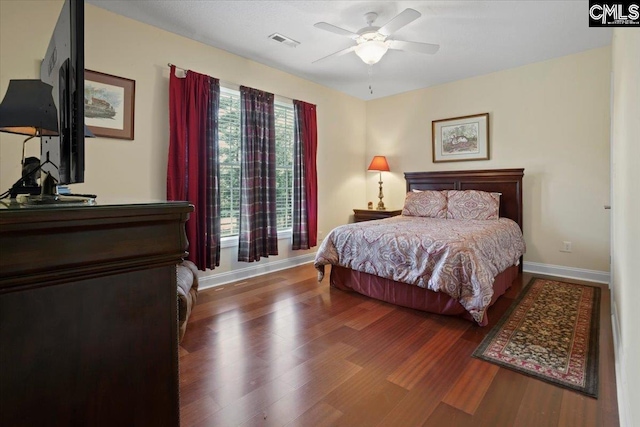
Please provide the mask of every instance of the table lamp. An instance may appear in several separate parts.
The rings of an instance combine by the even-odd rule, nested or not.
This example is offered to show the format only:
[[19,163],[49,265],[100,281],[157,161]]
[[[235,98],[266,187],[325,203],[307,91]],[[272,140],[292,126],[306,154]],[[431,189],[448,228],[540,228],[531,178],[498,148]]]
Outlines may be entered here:
[[[33,138],[45,135],[52,136],[58,135],[58,120],[56,107],[53,100],[52,91],[53,87],[39,80],[10,80],[8,88],[0,106],[0,131],[28,136],[23,142],[21,163],[23,167],[22,178],[13,185],[11,192],[12,198],[18,193],[25,194],[40,194],[39,186],[26,188],[25,181],[32,183],[31,177],[40,169],[40,165],[34,168],[33,161],[25,163],[25,146],[27,141]],[[19,187],[24,187],[23,191],[19,191]]]
[[383,195],[381,173],[383,171],[390,171],[387,161],[385,156],[374,156],[374,157],[369,166],[367,171],[378,171],[380,175],[379,176],[379,196],[378,194],[379,201],[377,206],[377,210],[384,210],[386,209],[383,202]]

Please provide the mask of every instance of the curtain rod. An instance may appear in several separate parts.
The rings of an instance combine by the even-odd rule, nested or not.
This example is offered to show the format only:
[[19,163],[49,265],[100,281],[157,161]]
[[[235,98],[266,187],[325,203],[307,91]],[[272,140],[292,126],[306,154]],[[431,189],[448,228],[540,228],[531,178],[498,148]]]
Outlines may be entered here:
[[169,63],[167,64],[169,67],[174,66],[178,69],[185,71],[189,71],[190,70],[180,67],[176,66],[175,64]]
[[[240,85],[220,80],[219,79],[221,86],[237,90],[239,90]],[[167,65],[168,65],[169,67],[174,66],[177,67],[175,68],[186,72],[192,71],[190,70],[185,68],[179,67],[176,65],[169,62]]]
[[[233,83],[228,82],[220,80],[221,87],[225,87],[230,89],[239,90],[240,86],[239,84]],[[275,94],[274,94],[276,101],[292,102],[294,100],[293,99],[283,96]],[[189,69],[183,68],[171,63],[166,64],[170,67],[175,66],[176,68],[186,72],[190,71]]]

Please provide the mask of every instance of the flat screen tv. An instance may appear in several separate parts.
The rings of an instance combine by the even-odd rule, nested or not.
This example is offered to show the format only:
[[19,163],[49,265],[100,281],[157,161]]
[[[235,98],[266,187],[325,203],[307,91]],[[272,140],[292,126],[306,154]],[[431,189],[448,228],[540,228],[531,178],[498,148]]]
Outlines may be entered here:
[[44,58],[41,65],[40,80],[53,86],[53,97],[58,112],[59,136],[46,136],[41,139],[41,158],[42,170],[50,174],[60,185],[84,182],[85,157],[84,92],[84,0],[65,0]]

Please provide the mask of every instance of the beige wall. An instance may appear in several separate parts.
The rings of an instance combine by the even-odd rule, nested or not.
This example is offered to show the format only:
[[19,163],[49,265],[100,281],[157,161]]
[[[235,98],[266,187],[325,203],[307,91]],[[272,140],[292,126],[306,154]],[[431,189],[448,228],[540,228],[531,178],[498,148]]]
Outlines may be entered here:
[[640,426],[640,409],[637,404],[640,400],[640,345],[638,329],[640,314],[635,306],[640,296],[637,267],[640,257],[640,166],[640,31],[631,29],[615,29],[612,46],[613,95],[612,132],[612,231],[613,261],[612,288],[614,311],[617,315],[614,319],[614,329],[617,333],[616,358],[621,419],[626,426]]
[[[367,159],[376,154],[387,155],[392,172],[384,174],[386,206],[402,206],[404,195],[403,171],[508,168],[525,168],[524,186],[524,228],[527,247],[525,262],[530,262],[600,271],[609,271],[609,212],[602,207],[609,202],[609,129],[610,51],[607,47],[547,61],[368,102],[367,107]],[[432,164],[431,143],[431,121],[486,112],[490,113],[490,160]],[[376,200],[377,175],[367,178],[368,200]],[[561,241],[572,241],[573,253],[560,253]]]
[[[72,186],[75,192],[96,193],[99,201],[114,199],[140,200],[165,198],[168,139],[168,62],[216,77],[222,81],[259,88],[286,97],[316,104],[318,113],[318,136],[319,230],[325,232],[348,221],[353,206],[364,204],[365,102],[330,89],[185,38],[114,14],[87,4],[85,12],[86,21],[85,66],[89,69],[136,80],[135,127],[135,141],[98,138],[86,141],[86,183]],[[0,5],[0,53],[0,93],[4,94],[10,79],[39,78],[39,63],[45,52],[62,5],[61,1],[2,1]],[[20,175],[21,137],[0,133],[0,188],[7,189]],[[216,273],[257,264],[237,263],[235,249],[223,249],[221,268]],[[291,252],[289,240],[281,240],[279,256],[265,259],[262,263],[300,255],[305,251]],[[39,145],[33,140],[28,154],[39,155]]]

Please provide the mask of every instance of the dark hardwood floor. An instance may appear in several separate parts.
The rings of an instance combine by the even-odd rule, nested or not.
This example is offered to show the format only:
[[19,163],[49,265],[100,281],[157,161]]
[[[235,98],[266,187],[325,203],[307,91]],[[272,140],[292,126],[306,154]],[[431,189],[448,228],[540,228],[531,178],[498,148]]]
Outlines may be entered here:
[[488,426],[619,426],[618,419],[609,290],[602,285],[599,380],[599,399],[593,399],[471,357],[473,351],[531,278],[530,274],[519,275],[510,290],[489,309],[490,326],[481,327],[464,320],[414,311],[328,287],[328,278],[318,284],[313,266],[307,265],[200,292],[180,348],[181,426]]

